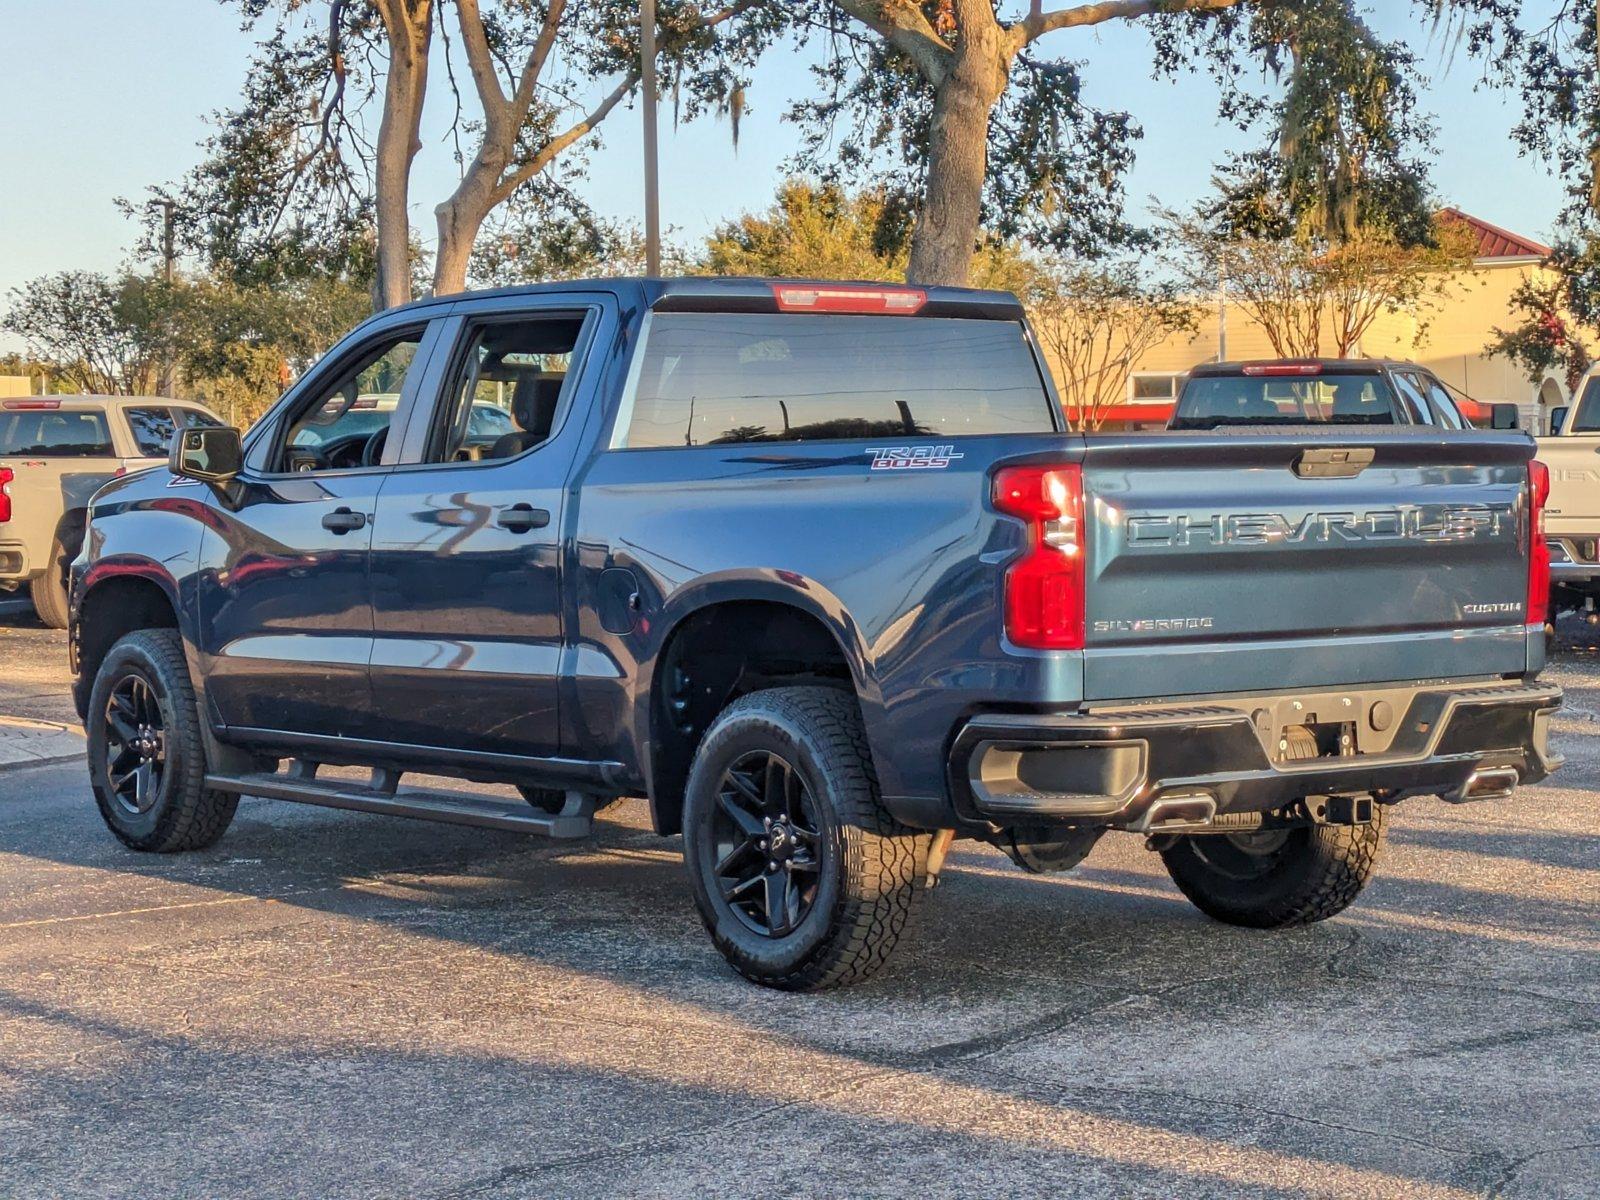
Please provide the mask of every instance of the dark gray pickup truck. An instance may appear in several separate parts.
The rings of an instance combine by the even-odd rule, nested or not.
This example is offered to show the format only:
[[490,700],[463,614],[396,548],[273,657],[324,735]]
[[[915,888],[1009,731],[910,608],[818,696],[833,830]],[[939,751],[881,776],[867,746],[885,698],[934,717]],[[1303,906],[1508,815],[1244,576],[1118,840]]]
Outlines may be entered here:
[[[1391,806],[1409,797],[1502,798],[1553,769],[1545,729],[1560,692],[1535,680],[1544,660],[1541,483],[1526,436],[1399,426],[1304,426],[1083,437],[1069,432],[1020,308],[1012,296],[972,291],[753,280],[606,280],[439,299],[385,313],[356,330],[250,431],[185,429],[169,465],[101,489],[74,573],[72,644],[95,799],[113,833],[137,850],[193,850],[222,836],[241,794],[570,837],[616,796],[647,796],[655,830],[682,837],[690,891],[720,951],[749,979],[794,990],[854,982],[881,966],[956,836],[993,842],[1030,871],[1069,869],[1107,832],[1143,836],[1193,902],[1221,921],[1267,928],[1319,920],[1347,907],[1370,876]],[[505,797],[406,786],[408,771],[508,786]],[[365,403],[365,423],[350,435],[310,437]],[[484,405],[503,411],[498,436],[474,435]]]

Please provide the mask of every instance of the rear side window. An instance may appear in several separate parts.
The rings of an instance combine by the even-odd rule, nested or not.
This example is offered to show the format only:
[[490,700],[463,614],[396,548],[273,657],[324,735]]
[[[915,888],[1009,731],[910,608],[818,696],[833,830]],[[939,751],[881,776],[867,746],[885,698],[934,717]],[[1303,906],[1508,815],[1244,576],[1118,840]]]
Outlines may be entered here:
[[113,453],[104,413],[81,411],[27,411],[0,414],[0,455],[22,455],[34,457],[112,457]]
[[143,407],[125,409],[127,421],[140,455],[144,457],[166,457],[178,423],[172,409],[163,407]]
[[1200,430],[1239,425],[1301,425],[1306,424],[1397,425],[1394,397],[1384,377],[1376,374],[1329,374],[1312,377],[1288,376],[1195,376],[1188,381],[1178,401],[1170,429]]
[[666,314],[655,315],[646,344],[626,444],[633,448],[885,437],[970,435],[1053,431],[1051,404],[1020,324],[1006,321],[802,314]]

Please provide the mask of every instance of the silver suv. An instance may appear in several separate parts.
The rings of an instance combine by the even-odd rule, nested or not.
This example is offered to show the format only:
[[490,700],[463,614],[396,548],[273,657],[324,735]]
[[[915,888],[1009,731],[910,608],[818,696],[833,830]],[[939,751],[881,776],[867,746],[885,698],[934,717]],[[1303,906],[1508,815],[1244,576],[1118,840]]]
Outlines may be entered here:
[[81,547],[88,501],[98,488],[112,478],[166,462],[173,433],[182,427],[223,425],[213,413],[192,402],[159,398],[88,396],[13,397],[0,402],[0,588],[13,589],[28,584],[36,610],[44,624],[61,629],[67,625],[67,567]]

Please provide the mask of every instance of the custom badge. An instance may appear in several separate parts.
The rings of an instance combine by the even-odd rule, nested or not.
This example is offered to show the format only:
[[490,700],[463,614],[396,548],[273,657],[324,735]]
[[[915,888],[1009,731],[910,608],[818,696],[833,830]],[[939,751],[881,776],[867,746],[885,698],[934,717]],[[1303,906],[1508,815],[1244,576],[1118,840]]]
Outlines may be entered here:
[[955,460],[965,456],[956,450],[952,444],[939,445],[915,445],[868,448],[865,452],[873,456],[871,470],[895,470],[940,469],[946,468]]

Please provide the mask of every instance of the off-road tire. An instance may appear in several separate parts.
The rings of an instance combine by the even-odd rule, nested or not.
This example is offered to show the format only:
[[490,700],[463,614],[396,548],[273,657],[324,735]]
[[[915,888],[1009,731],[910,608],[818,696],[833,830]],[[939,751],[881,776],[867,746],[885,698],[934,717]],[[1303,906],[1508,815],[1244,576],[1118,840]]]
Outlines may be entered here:
[[[188,671],[181,638],[174,629],[147,629],[128,634],[115,643],[102,662],[91,692],[86,723],[88,761],[91,784],[102,817],[115,837],[135,850],[163,853],[203,849],[217,842],[231,823],[239,801],[236,795],[207,789],[204,785],[207,761],[196,695]],[[108,729],[105,715],[113,688],[131,673],[141,676],[154,692],[164,726],[165,760],[155,803],[147,813],[134,815],[117,803],[108,768]]]
[[30,594],[33,606],[41,622],[49,628],[64,629],[69,625],[69,611],[67,565],[70,560],[67,550],[59,541],[52,541],[46,570],[30,582]]
[[[909,925],[928,888],[928,857],[934,835],[902,826],[885,810],[858,709],[850,694],[829,687],[799,686],[759,691],[736,700],[717,717],[696,752],[685,793],[684,846],[692,895],[713,942],[734,969],[753,982],[788,991],[814,991],[862,982],[882,967]],[[762,751],[781,754],[794,766],[818,810],[821,866],[815,901],[794,930],[782,937],[754,932],[737,918],[714,878],[709,824],[723,774],[741,755]]]
[[1207,856],[1207,842],[1219,850],[1221,838],[1243,839],[1252,835],[1195,835],[1179,837],[1161,855],[1172,880],[1194,905],[1213,919],[1229,924],[1258,929],[1274,929],[1310,924],[1337,915],[1353,903],[1372,875],[1385,832],[1387,808],[1375,804],[1373,822],[1365,825],[1317,825],[1289,829],[1280,849],[1254,878],[1241,878],[1218,869]]

